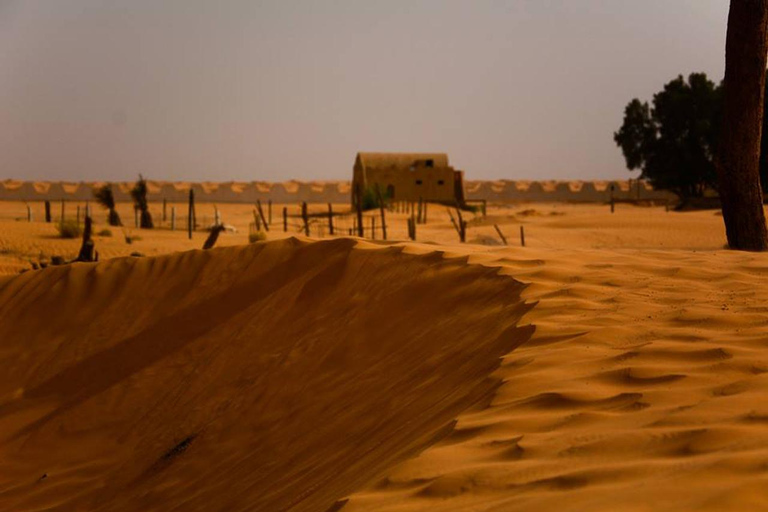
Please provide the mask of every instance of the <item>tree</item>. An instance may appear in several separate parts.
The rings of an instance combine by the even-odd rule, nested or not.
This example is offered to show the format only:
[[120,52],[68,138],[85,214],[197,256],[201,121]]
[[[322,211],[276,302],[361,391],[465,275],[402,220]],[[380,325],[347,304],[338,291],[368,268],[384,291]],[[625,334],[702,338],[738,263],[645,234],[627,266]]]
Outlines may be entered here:
[[719,190],[728,244],[732,249],[762,251],[768,249],[768,239],[759,174],[760,154],[768,48],[768,0],[731,0],[726,41],[726,54],[722,126],[716,162],[719,181]]
[[146,181],[140,173],[138,180],[130,193],[134,201],[134,207],[140,211],[140,227],[144,229],[151,229],[154,227],[152,217],[148,208],[147,193],[148,193]]
[[763,120],[760,154],[760,178],[762,191],[764,196],[768,191],[768,101],[765,99],[768,98],[768,76],[767,74],[764,95]]
[[108,209],[108,223],[112,226],[123,226],[119,215],[115,208],[115,201],[111,183],[103,186],[94,190],[93,194],[96,201],[105,208]]
[[654,95],[652,108],[646,103],[634,98],[625,108],[623,125],[614,135],[614,140],[622,150],[629,170],[641,169],[641,178],[648,179],[655,188],[669,190],[675,193],[685,202],[688,198],[701,196],[706,189],[716,186],[716,173],[714,163],[714,150],[717,140],[721,95],[721,89],[702,73],[692,73],[687,80],[680,76],[666,84],[661,92]]

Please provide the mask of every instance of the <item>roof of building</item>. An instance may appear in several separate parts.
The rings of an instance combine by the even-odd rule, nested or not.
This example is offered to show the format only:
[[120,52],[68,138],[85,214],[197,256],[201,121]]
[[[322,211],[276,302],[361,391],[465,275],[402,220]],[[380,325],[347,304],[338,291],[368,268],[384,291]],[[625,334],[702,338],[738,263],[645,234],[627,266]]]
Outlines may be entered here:
[[434,160],[434,167],[448,167],[448,157],[446,153],[381,153],[361,152],[356,156],[365,170],[378,169],[389,169],[408,170],[416,161]]

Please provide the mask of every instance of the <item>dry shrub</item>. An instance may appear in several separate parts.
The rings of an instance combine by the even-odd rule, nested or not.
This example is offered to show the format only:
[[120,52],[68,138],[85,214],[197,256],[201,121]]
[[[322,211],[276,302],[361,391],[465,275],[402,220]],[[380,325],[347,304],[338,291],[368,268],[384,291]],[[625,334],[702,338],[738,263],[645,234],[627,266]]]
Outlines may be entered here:
[[254,243],[259,241],[263,241],[267,239],[266,233],[263,231],[257,231],[249,234],[249,243]]
[[81,237],[82,231],[80,225],[74,220],[63,220],[56,225],[56,228],[61,238],[72,239]]

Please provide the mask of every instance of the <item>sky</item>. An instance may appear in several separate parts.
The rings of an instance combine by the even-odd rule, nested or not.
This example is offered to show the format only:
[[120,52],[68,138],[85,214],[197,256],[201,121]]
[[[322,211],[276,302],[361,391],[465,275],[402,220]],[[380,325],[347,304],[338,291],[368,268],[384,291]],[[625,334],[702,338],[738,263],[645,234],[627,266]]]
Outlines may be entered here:
[[635,96],[647,101],[676,75],[704,72],[717,81],[722,80],[728,0],[0,0],[0,178],[66,180],[132,180],[140,173],[152,179],[226,181],[349,179],[357,151],[448,152],[451,165],[466,172],[466,179],[596,179],[633,177],[611,137],[621,124],[624,106]]

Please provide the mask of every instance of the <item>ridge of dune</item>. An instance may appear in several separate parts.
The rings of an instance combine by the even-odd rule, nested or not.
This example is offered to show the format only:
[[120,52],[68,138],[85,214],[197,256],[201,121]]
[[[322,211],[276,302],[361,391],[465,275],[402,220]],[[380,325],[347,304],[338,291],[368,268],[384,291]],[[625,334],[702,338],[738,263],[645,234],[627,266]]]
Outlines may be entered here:
[[293,238],[274,242],[172,254],[150,258],[117,258],[98,263],[51,267],[0,280],[0,427],[0,509],[17,511],[130,510],[324,511],[344,505],[340,499],[380,477],[385,470],[450,432],[451,420],[468,407],[489,401],[500,382],[492,376],[503,356],[530,337],[533,327],[518,327],[519,319],[532,308],[521,300],[522,284],[492,268],[467,264],[466,258],[447,259],[439,251],[415,256],[398,247],[381,247],[345,239],[309,243]]

